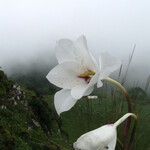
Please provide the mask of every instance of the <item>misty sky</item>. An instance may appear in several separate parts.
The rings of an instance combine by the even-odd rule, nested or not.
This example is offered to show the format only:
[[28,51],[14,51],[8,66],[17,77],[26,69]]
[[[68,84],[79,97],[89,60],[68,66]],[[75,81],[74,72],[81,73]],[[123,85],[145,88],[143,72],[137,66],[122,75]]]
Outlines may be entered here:
[[127,61],[132,50],[133,45],[136,44],[135,54],[133,58],[133,62],[131,67],[136,74],[135,78],[142,77],[145,79],[150,73],[150,4],[150,0],[0,0],[0,65],[4,68],[10,67],[13,63],[11,62],[20,63],[28,63],[32,60],[39,58],[50,52],[49,59],[54,60],[54,49],[56,41],[62,38],[69,38],[74,40],[83,33],[87,37],[89,48],[96,56],[102,52],[106,51],[120,58],[123,62]]

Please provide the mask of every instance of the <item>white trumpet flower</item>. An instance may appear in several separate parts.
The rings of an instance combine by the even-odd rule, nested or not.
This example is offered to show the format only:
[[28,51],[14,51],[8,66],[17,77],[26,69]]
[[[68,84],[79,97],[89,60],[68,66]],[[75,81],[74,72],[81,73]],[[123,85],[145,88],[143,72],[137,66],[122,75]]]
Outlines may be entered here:
[[106,53],[102,54],[99,60],[99,65],[89,51],[87,45],[86,38],[83,36],[81,36],[74,42],[68,39],[62,39],[57,42],[56,49],[56,57],[58,61],[59,64],[50,71],[46,77],[53,84],[63,89],[59,91],[55,94],[54,99],[54,103],[57,113],[59,114],[62,112],[67,111],[73,107],[77,101],[79,99],[84,96],[86,96],[92,93],[95,84],[97,84],[97,87],[101,87],[103,85],[101,80],[105,79],[106,78],[114,71],[119,68],[119,67],[121,63],[116,58],[112,57]]
[[113,124],[111,124],[105,125],[99,128],[84,134],[80,137],[77,140],[73,145],[74,149],[77,150],[115,150],[117,138],[117,132],[116,128],[126,119],[130,116],[134,117],[135,119],[137,118],[135,114],[129,113],[126,114],[116,122]]

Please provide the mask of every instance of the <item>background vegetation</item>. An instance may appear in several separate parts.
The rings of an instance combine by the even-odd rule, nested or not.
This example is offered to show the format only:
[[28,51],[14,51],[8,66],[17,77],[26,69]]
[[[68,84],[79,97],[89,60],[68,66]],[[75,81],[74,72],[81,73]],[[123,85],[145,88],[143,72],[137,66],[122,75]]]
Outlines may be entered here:
[[[2,70],[0,73],[0,149],[5,150],[28,150],[32,149],[41,150],[72,150],[72,143],[81,135],[86,132],[94,129],[99,127],[104,124],[111,123],[115,121],[127,111],[126,103],[124,97],[121,92],[116,89],[116,88],[105,83],[102,89],[95,90],[94,95],[98,95],[98,99],[91,100],[86,97],[82,98],[71,110],[66,113],[62,113],[61,117],[58,117],[55,111],[53,103],[53,98],[54,94],[58,89],[52,85],[49,84],[45,77],[47,73],[46,71],[39,71],[35,70],[37,71],[32,71],[25,75],[13,75],[9,80]],[[150,130],[149,126],[150,118],[150,99],[144,90],[139,87],[129,88],[128,91],[133,101],[132,106],[133,104],[134,111],[139,117],[135,140],[134,139],[132,149],[135,150],[150,150],[150,145],[149,141],[150,137]],[[126,139],[125,139],[123,134],[119,134],[118,139],[117,146],[116,150],[122,150],[122,145]],[[122,133],[125,123],[119,127],[120,133]]]

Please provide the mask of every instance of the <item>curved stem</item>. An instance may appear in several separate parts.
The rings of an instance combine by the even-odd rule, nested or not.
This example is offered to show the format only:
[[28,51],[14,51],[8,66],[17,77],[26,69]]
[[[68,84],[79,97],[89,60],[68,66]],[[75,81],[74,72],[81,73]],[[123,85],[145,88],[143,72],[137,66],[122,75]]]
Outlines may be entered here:
[[120,89],[121,89],[124,94],[127,101],[128,107],[128,112],[132,113],[132,105],[131,100],[126,89],[117,81],[112,79],[108,77],[105,79],[105,80],[115,85]]
[[135,114],[131,113],[128,113],[123,116],[113,124],[115,125],[113,126],[117,127],[129,117],[131,116],[135,119],[137,119],[137,116]]
[[[120,89],[121,89],[122,93],[123,92],[127,102],[128,106],[128,112],[131,113],[132,113],[132,105],[131,100],[127,91],[120,83],[115,80],[111,79],[112,78],[107,77],[105,80],[115,85]],[[124,136],[126,140],[129,135],[129,131],[131,124],[131,117],[129,117],[127,121],[127,122],[124,132]],[[127,145],[127,141],[126,143],[125,141],[124,146],[125,144],[124,149],[126,149]]]

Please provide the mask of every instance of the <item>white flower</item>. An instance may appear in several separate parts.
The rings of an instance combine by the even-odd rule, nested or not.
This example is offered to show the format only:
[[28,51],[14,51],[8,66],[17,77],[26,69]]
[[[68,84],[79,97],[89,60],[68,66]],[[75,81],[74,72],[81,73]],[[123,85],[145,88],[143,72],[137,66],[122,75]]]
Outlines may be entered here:
[[131,113],[128,113],[126,114],[116,122],[113,124],[111,124],[105,125],[99,128],[84,134],[80,137],[77,140],[73,145],[74,149],[77,150],[115,150],[117,137],[117,131],[116,129],[118,125],[119,125],[126,119],[130,116],[137,118],[136,115],[135,115]]
[[50,71],[46,77],[53,84],[63,89],[59,91],[55,94],[54,99],[54,103],[57,113],[59,114],[72,108],[77,101],[79,99],[83,96],[86,96],[92,93],[95,84],[97,83],[97,87],[101,87],[103,85],[101,80],[106,78],[114,71],[119,68],[119,67],[121,63],[115,58],[105,53],[102,54],[99,60],[99,65],[91,54],[88,49],[86,39],[83,35],[74,42],[68,39],[62,39],[57,42],[56,51],[56,57],[58,61],[59,64]]

